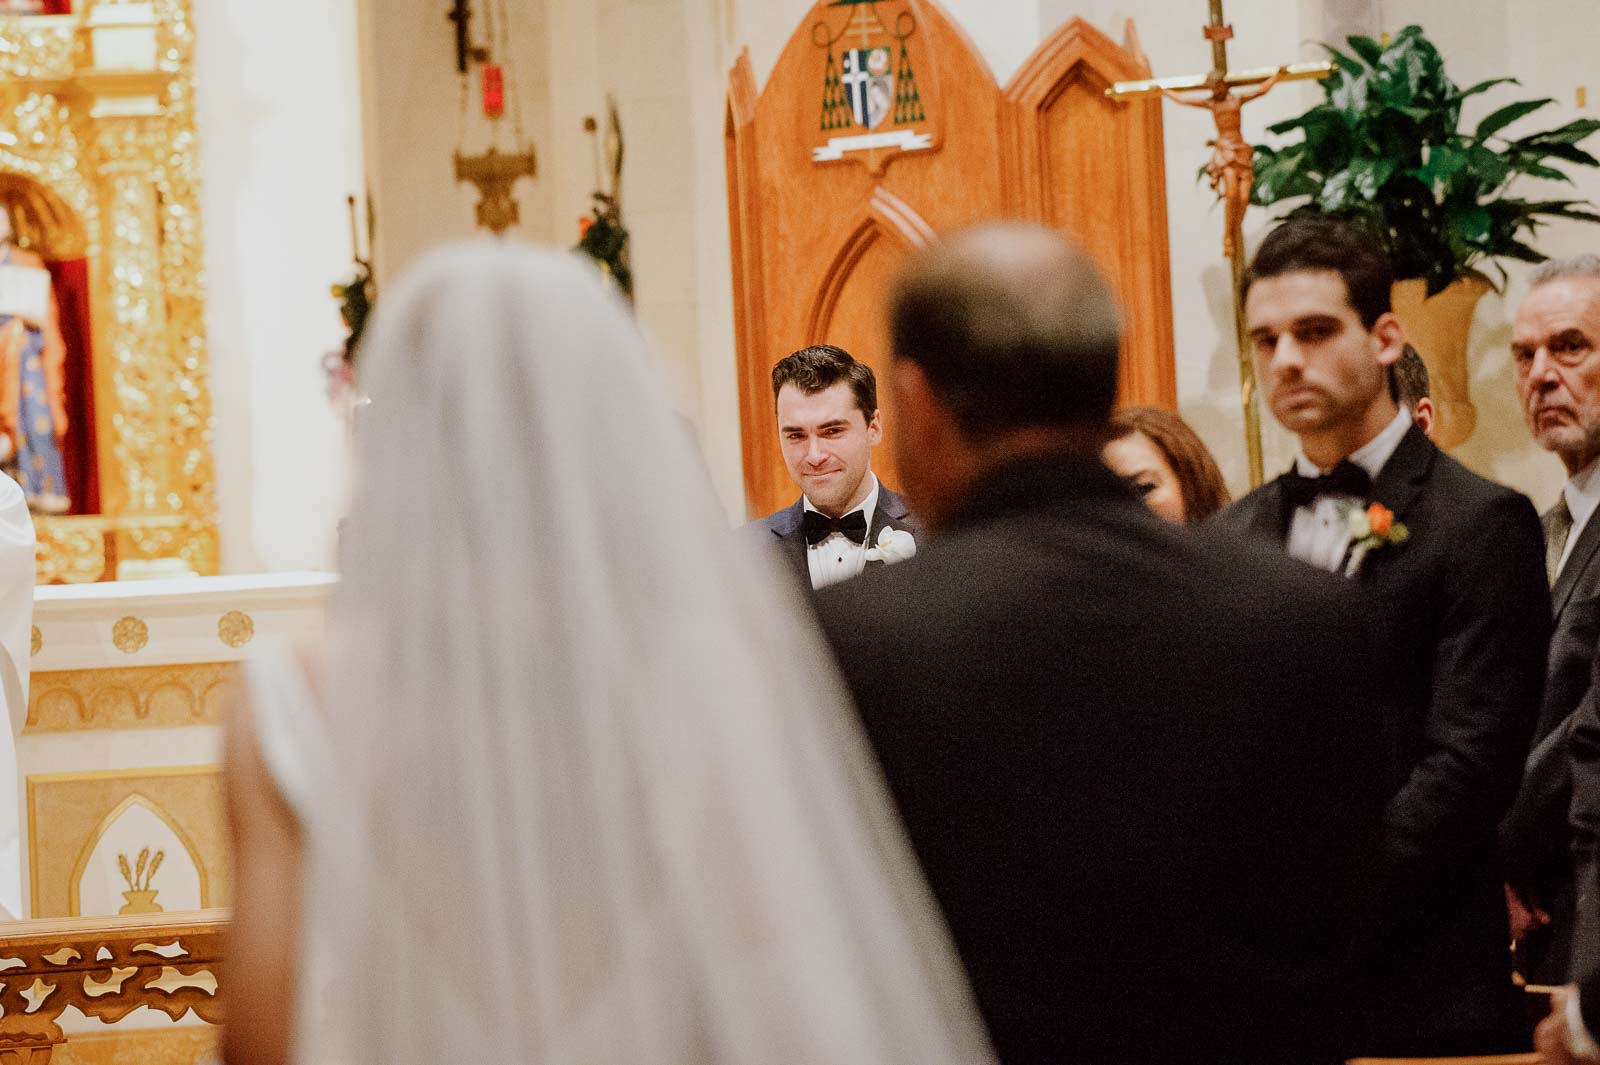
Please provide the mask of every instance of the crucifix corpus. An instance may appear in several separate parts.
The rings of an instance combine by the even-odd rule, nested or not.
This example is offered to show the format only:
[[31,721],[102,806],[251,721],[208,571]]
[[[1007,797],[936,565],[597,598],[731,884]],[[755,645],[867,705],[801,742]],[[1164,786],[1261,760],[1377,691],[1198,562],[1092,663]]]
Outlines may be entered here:
[[1257,384],[1239,291],[1246,264],[1241,228],[1254,183],[1253,165],[1254,149],[1242,135],[1242,105],[1269,93],[1279,82],[1325,78],[1333,74],[1331,63],[1309,63],[1237,72],[1228,70],[1227,43],[1235,34],[1224,18],[1223,0],[1209,0],[1210,20],[1203,33],[1212,46],[1213,69],[1205,75],[1119,83],[1107,90],[1107,96],[1121,100],[1160,95],[1181,104],[1211,110],[1218,131],[1215,139],[1209,142],[1214,151],[1206,170],[1211,186],[1225,207],[1224,253],[1232,263],[1234,319],[1251,487],[1260,486],[1264,476]]

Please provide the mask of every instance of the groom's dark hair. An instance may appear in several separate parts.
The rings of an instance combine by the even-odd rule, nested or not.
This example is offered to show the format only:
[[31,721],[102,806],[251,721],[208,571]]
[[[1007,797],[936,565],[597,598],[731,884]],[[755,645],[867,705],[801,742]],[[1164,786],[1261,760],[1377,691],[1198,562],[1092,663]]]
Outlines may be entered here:
[[854,359],[847,351],[834,345],[822,344],[801,349],[785,357],[774,366],[771,377],[774,400],[785,385],[792,385],[807,395],[818,393],[842,381],[848,382],[855,403],[867,422],[871,421],[878,408],[876,378],[870,367]]
[[1326,216],[1307,216],[1286,220],[1266,237],[1243,277],[1240,288],[1241,304],[1256,281],[1301,272],[1330,272],[1338,274],[1346,286],[1348,304],[1355,310],[1364,327],[1370,331],[1384,314],[1390,312],[1393,274],[1388,256],[1379,240],[1352,223]]

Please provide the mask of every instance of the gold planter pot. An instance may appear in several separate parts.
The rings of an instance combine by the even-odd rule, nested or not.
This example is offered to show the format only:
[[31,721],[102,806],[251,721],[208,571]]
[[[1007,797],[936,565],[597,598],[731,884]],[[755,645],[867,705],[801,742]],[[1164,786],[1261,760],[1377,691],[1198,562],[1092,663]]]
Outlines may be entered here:
[[1469,393],[1468,342],[1475,307],[1492,286],[1483,275],[1471,271],[1431,298],[1426,297],[1426,282],[1422,279],[1408,279],[1394,283],[1391,302],[1408,340],[1422,357],[1429,371],[1431,397],[1435,409],[1434,438],[1439,447],[1450,449],[1468,440],[1475,427],[1477,414]]

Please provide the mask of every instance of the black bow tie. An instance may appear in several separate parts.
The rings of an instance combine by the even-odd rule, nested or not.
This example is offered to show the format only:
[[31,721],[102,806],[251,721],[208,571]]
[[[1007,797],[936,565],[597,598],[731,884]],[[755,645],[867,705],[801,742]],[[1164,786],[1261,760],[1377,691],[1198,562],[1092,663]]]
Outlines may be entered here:
[[1343,460],[1328,473],[1313,477],[1306,477],[1292,469],[1281,478],[1284,497],[1290,512],[1299,507],[1312,505],[1319,497],[1326,495],[1342,495],[1366,499],[1371,493],[1371,477],[1363,468],[1347,460]]
[[820,543],[834,533],[839,533],[858,544],[863,544],[867,538],[868,526],[864,511],[857,510],[835,520],[816,511],[808,510],[803,513],[802,528],[808,547]]

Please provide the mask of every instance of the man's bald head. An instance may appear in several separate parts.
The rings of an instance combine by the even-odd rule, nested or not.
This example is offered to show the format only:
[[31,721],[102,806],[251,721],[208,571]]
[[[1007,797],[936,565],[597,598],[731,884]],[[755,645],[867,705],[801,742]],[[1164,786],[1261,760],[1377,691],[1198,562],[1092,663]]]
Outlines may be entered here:
[[977,441],[1017,428],[1104,426],[1115,403],[1121,331],[1116,303],[1097,268],[1082,249],[1055,231],[1024,223],[990,223],[958,232],[917,255],[897,282],[891,304],[893,354],[917,364],[942,402],[960,421],[963,434]]

